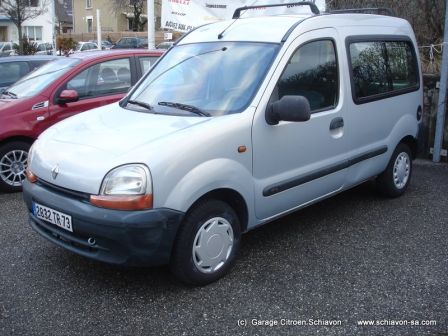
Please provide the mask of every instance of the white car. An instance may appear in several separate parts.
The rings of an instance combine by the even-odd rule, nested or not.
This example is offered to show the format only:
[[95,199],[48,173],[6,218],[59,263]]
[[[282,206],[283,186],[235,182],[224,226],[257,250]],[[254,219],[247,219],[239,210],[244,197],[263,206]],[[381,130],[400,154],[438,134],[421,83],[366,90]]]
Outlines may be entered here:
[[18,45],[12,42],[0,42],[0,56],[9,56],[16,55],[15,46],[17,46]]
[[237,9],[234,20],[214,23],[197,28],[186,35],[159,60],[120,103],[104,106],[65,120],[44,132],[34,144],[29,154],[28,180],[24,184],[24,198],[30,213],[30,223],[39,234],[56,244],[86,257],[110,263],[132,265],[155,265],[169,263],[172,271],[179,279],[190,284],[203,285],[216,280],[228,272],[235,260],[243,233],[374,178],[381,192],[390,197],[402,196],[410,182],[423,103],[422,79],[416,41],[410,24],[405,20],[387,16],[360,14],[320,14],[314,4],[304,3],[314,11],[308,14],[241,17]]
[[78,42],[76,47],[73,51],[73,53],[82,52],[86,51],[97,50],[99,49],[97,44],[93,42]]
[[41,42],[37,44],[37,50],[36,55],[53,55],[54,51],[54,48],[52,43],[45,42]]

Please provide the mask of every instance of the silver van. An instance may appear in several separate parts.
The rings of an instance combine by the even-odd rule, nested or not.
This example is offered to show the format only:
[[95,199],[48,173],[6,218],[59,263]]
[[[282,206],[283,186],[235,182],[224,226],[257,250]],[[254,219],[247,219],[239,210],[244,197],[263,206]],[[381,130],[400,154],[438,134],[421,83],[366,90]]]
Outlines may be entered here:
[[306,14],[239,17],[242,10],[237,10],[234,20],[215,23],[199,27],[185,36],[160,59],[122,101],[77,115],[55,125],[42,134],[31,148],[23,196],[30,212],[30,223],[34,230],[52,242],[80,255],[105,262],[123,265],[152,265],[169,264],[173,273],[183,282],[202,285],[215,281],[229,271],[236,258],[242,233],[374,178],[381,192],[392,198],[404,193],[410,182],[422,107],[422,81],[415,37],[408,21],[392,17],[366,14],[320,14],[312,4],[313,12]]

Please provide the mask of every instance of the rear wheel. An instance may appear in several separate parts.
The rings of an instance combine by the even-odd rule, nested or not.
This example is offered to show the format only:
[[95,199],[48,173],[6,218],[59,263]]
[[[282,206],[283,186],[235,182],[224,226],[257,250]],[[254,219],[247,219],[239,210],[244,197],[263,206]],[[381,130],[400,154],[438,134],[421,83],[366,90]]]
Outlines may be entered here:
[[227,203],[217,200],[208,200],[198,204],[190,211],[179,229],[176,239],[170,264],[171,270],[176,277],[183,282],[194,285],[206,285],[219,279],[229,271],[234,262],[240,243],[240,238],[241,234],[239,221],[235,212]]
[[396,148],[385,171],[377,177],[376,184],[379,191],[384,195],[390,197],[397,197],[402,195],[406,190],[410,182],[412,171],[412,155],[409,146],[404,143],[400,143]]
[[17,192],[21,190],[23,181],[25,178],[25,171],[27,167],[28,152],[31,145],[25,142],[14,141],[0,146],[0,191],[9,192]]

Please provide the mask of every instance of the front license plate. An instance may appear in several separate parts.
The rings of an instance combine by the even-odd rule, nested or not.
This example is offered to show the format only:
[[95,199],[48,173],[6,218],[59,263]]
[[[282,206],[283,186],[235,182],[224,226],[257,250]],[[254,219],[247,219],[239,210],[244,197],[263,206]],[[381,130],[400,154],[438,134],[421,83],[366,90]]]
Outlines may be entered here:
[[69,215],[60,212],[37,203],[33,203],[33,213],[36,217],[45,221],[51,223],[71,232],[73,232],[72,225],[72,217]]

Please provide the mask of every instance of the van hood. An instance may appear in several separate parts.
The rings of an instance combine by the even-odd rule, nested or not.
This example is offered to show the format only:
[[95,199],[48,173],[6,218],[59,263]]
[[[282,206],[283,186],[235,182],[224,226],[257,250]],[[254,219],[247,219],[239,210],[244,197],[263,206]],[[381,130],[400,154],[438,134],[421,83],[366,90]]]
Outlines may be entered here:
[[198,117],[194,116],[177,116],[156,114],[129,110],[120,107],[118,103],[109,105],[74,116],[57,124],[44,133],[44,138],[50,136],[52,141],[63,143],[81,145],[91,147],[97,150],[105,152],[110,156],[117,157],[130,152],[144,145],[177,132],[188,128],[199,123],[207,122],[209,118]]
[[[64,188],[92,194],[98,194],[104,176],[112,169],[123,164],[147,162],[148,157],[157,156],[154,149],[159,147],[151,144],[168,137],[172,140],[172,135],[199,124],[208,122],[211,118],[183,116],[161,115],[125,110],[116,103],[76,115],[61,122],[51,127],[44,132],[35,143],[30,165],[31,170],[41,179]],[[57,167],[60,172],[56,177],[51,173]]]

